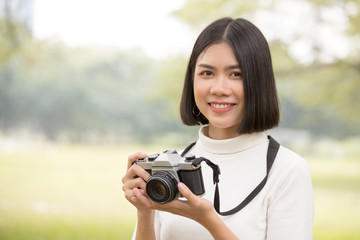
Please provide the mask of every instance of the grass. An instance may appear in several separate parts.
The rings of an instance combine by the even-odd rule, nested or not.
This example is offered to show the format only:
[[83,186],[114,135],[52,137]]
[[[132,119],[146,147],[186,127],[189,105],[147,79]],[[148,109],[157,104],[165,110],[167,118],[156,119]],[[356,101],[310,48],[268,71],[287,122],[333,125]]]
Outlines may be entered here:
[[77,216],[65,216],[61,214],[54,215],[48,214],[33,214],[25,213],[17,214],[11,213],[11,215],[1,212],[1,216],[4,217],[0,224],[0,239],[6,239],[17,240],[22,239],[35,240],[44,239],[65,240],[63,239],[74,240],[81,239],[92,240],[105,239],[103,240],[118,239],[131,239],[132,232],[129,230],[133,228],[133,219],[129,221],[120,216],[107,218],[102,215],[89,215],[88,218]]
[[309,159],[309,165],[312,177],[314,187],[315,207],[314,239],[341,240],[360,240],[360,159],[342,159],[337,160],[317,159]]
[[[141,148],[134,146],[92,146],[70,145],[46,145],[29,148],[13,149],[0,149],[0,239],[5,240],[15,239],[30,240],[55,240],[130,239],[135,222],[136,210],[124,199],[121,187],[121,178],[126,171],[127,155],[140,150],[151,153],[164,149],[156,146]],[[345,240],[360,239],[360,160],[356,159],[330,160],[309,158],[308,161],[313,181],[315,197],[315,208],[314,239]]]
[[128,155],[136,150],[130,146],[109,147],[99,146],[41,146],[36,148],[13,151],[0,151],[0,239],[118,239],[130,239],[134,225],[136,213],[134,208],[124,199],[121,187],[121,178],[125,173]]

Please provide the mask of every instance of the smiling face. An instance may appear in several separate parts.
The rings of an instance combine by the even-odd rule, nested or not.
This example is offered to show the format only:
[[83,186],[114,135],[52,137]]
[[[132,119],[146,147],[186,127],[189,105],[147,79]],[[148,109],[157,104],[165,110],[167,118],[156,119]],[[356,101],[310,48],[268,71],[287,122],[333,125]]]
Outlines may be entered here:
[[236,131],[242,121],[244,106],[244,94],[243,81],[240,67],[230,46],[225,42],[221,42],[212,45],[205,49],[198,57],[195,68],[194,81],[194,93],[196,105],[200,111],[209,121],[209,127],[207,135],[211,138],[216,139],[225,139],[234,137],[240,135]]

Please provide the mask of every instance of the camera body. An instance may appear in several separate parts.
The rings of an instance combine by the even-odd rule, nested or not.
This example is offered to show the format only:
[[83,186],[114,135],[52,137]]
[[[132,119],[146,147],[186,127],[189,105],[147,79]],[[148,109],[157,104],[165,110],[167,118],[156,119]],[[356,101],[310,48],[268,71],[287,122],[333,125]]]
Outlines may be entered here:
[[146,193],[152,201],[162,204],[173,200],[173,199],[181,197],[177,187],[178,182],[182,182],[196,195],[203,195],[205,192],[202,173],[201,169],[201,165],[195,166],[191,163],[196,159],[195,155],[191,154],[182,157],[174,150],[167,150],[160,154],[154,154],[138,160],[135,163],[142,167],[151,175],[146,184]]

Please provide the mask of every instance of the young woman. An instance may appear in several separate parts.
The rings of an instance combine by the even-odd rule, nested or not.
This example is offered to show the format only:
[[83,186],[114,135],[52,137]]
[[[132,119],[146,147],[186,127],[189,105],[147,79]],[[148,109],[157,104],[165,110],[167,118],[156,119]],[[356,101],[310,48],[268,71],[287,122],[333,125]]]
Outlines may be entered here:
[[213,204],[215,189],[213,182],[212,169],[204,165],[202,169],[206,192],[202,197],[194,195],[183,183],[178,183],[178,189],[185,199],[177,199],[165,204],[156,204],[147,197],[145,190],[150,174],[133,162],[146,156],[146,153],[136,153],[128,157],[128,170],[122,180],[125,196],[137,209],[137,226],[132,239],[195,239],[286,240],[305,240],[312,239],[313,212],[313,196],[311,180],[307,164],[301,157],[280,145],[273,163],[267,175],[267,161],[270,141],[263,131],[276,127],[279,121],[279,108],[270,52],[267,41],[256,26],[244,19],[223,18],[212,23],[200,34],[194,46],[187,69],[181,102],[180,111],[183,122],[188,125],[203,125],[199,131],[199,137],[196,143],[188,152],[208,159],[220,166],[221,172],[219,185],[220,195],[220,211],[230,211],[241,203],[256,189],[266,176],[267,180],[262,189],[240,211],[222,216],[215,211]]

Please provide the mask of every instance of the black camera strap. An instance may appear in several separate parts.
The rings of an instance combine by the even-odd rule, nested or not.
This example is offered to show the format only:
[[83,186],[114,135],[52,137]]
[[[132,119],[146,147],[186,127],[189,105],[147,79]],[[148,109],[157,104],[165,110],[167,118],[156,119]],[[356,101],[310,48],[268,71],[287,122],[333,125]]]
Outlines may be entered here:
[[[194,160],[193,165],[197,166],[203,161],[213,169],[213,181],[215,185],[214,203],[214,207],[217,213],[223,216],[227,216],[235,213],[239,211],[243,208],[256,197],[258,193],[262,190],[266,183],[268,178],[269,173],[275,159],[280,146],[280,144],[270,136],[268,136],[269,142],[267,153],[267,172],[264,178],[259,184],[240,204],[234,208],[228,211],[220,212],[220,200],[218,183],[219,181],[220,170],[219,166],[213,163],[209,160],[205,158],[201,157]],[[181,155],[183,157],[197,142],[193,142],[186,148],[184,150]]]

